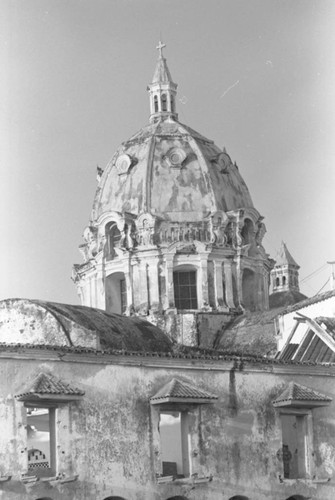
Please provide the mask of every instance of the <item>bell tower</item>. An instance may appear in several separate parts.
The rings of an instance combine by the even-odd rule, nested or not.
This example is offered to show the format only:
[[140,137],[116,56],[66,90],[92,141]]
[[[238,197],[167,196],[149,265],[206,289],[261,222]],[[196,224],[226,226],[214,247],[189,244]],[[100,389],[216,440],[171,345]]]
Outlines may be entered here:
[[282,242],[280,250],[276,258],[276,263],[274,268],[271,272],[271,276],[273,289],[273,293],[279,292],[294,291],[299,292],[299,275],[298,271],[300,267],[293,258],[287,248],[285,243]]

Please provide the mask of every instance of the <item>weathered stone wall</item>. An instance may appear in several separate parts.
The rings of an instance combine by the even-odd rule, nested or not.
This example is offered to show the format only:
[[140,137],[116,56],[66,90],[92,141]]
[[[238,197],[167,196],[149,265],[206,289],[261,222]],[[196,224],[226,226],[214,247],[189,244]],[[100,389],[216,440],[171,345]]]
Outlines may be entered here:
[[[277,455],[281,448],[281,430],[279,416],[271,403],[292,379],[330,396],[334,395],[334,374],[331,368],[258,364],[213,360],[171,359],[143,357],[111,356],[107,357],[84,353],[61,355],[62,362],[55,351],[34,353],[31,349],[29,353],[1,354],[0,365],[1,392],[0,397],[1,431],[0,436],[0,477],[11,475],[11,480],[0,484],[0,498],[6,500],[36,499],[46,497],[56,500],[103,499],[113,495],[129,500],[165,500],[175,495],[181,495],[194,500],[226,500],[237,494],[260,500],[284,500],[295,493],[311,498],[333,500],[335,493],[332,481],[335,475],[334,401],[329,408],[316,408],[313,412],[314,452],[312,456],[315,479],[331,482],[320,484],[312,481],[296,480],[281,481],[283,466]],[[61,405],[57,415],[57,451],[58,471],[66,477],[78,475],[78,481],[67,483],[40,481],[34,485],[24,485],[19,478],[27,466],[24,421],[22,404],[13,398],[32,377],[42,370],[51,371],[55,376],[86,391],[82,401]],[[212,481],[196,484],[192,478],[157,485],[155,475],[160,468],[156,409],[149,404],[149,398],[174,377],[194,385],[201,389],[216,394],[219,400],[213,404],[190,407],[190,434],[192,471],[202,478],[212,476]]]

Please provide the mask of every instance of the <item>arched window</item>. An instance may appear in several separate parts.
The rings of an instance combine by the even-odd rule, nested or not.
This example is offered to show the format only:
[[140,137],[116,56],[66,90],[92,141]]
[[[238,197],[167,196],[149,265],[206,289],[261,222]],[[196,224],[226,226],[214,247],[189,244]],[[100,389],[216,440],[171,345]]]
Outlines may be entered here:
[[236,495],[234,496],[229,498],[229,500],[249,500],[249,498],[245,496],[241,495]]
[[125,313],[127,309],[127,294],[125,276],[123,272],[118,272],[110,275],[106,277],[105,286],[106,308],[106,312],[121,314]]
[[282,281],[282,285],[285,286],[286,284],[286,276],[283,276]]
[[276,277],[275,281],[275,285],[278,287],[280,285],[280,281],[279,277]]
[[253,242],[254,236],[254,227],[253,222],[249,219],[245,219],[243,227],[241,231],[241,235],[243,240],[243,244],[248,244]]
[[158,112],[158,98],[156,94],[154,97],[154,111],[157,112]]
[[174,97],[171,95],[170,98],[171,108],[171,112],[174,113],[175,109]]
[[107,497],[103,500],[126,500],[122,497],[116,496],[110,496],[108,497]]
[[174,292],[175,307],[178,309],[188,310],[189,309],[198,309],[197,293],[196,272],[193,268],[187,267],[186,268],[182,268],[173,272]]
[[301,495],[294,495],[289,497],[285,500],[306,500],[309,498]]
[[167,98],[166,94],[162,94],[161,99],[162,109],[163,113],[165,111],[167,111]]
[[111,260],[115,258],[116,254],[115,250],[119,245],[121,237],[121,234],[115,222],[111,222],[106,225],[106,258],[107,260]]
[[180,495],[176,496],[170,497],[166,500],[187,500],[186,497],[182,496],[178,496]]

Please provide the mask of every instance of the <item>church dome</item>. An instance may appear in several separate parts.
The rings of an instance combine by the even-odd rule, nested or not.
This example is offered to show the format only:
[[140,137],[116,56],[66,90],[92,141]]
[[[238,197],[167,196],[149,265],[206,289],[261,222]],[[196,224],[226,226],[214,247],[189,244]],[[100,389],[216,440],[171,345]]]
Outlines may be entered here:
[[239,172],[237,165],[232,163],[231,159],[225,150],[221,150],[214,143],[189,127],[180,123],[175,108],[176,85],[173,81],[160,47],[160,52],[152,82],[149,86],[151,112],[150,123],[127,140],[122,143],[107,166],[100,180],[93,207],[92,222],[97,221],[101,215],[109,211],[132,213],[135,217],[142,213],[149,213],[156,217],[161,217],[168,220],[187,220],[192,221],[202,219],[212,213],[219,211],[227,212],[241,208],[253,208],[253,204],[247,187]]
[[79,246],[85,263],[75,265],[73,275],[82,304],[103,309],[110,313],[143,316],[166,331],[172,339],[193,345],[200,336],[196,330],[198,311],[204,314],[223,313],[220,321],[225,321],[225,313],[268,309],[268,276],[273,264],[262,244],[266,230],[262,217],[254,207],[247,187],[237,167],[225,150],[218,147],[210,140],[179,121],[176,106],[177,85],[173,80],[162,52],[163,44],[158,43],[159,55],[151,84],[148,86],[150,109],[149,123],[127,140],[122,143],[104,170],[98,169],[98,186],[88,227],[84,231],[84,243]]
[[226,212],[240,208],[252,208],[253,204],[248,189],[239,172],[237,166],[233,164],[228,154],[220,150],[215,144],[190,128],[169,117],[165,120],[149,124],[121,145],[106,168],[97,191],[93,210],[92,219],[97,220],[103,213],[111,210],[122,213],[127,212],[136,215],[147,211],[153,215],[174,220],[197,220],[211,213],[221,210]]

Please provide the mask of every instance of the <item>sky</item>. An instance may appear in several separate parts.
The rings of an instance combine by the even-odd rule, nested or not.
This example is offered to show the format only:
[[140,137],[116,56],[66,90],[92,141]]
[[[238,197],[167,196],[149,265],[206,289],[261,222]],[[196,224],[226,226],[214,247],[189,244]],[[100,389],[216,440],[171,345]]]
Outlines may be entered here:
[[335,1],[329,0],[2,0],[0,23],[0,60],[2,71],[0,87],[0,205],[2,224],[0,243],[0,299],[22,297],[77,304],[79,300],[71,276],[73,263],[82,263],[78,247],[82,242],[82,232],[88,224],[95,190],[97,164],[103,169],[120,144],[149,122],[149,101],[146,89],[152,78],[158,54],[156,48],[160,38],[167,45],[164,53],[174,81],[178,84],[177,109],[180,120],[226,149],[248,185],[255,207],[263,216],[268,231],[263,242],[267,252],[274,258],[283,240],[300,267],[301,291],[309,296],[329,289],[330,266],[326,262],[335,259],[335,233],[333,220],[335,213]]

